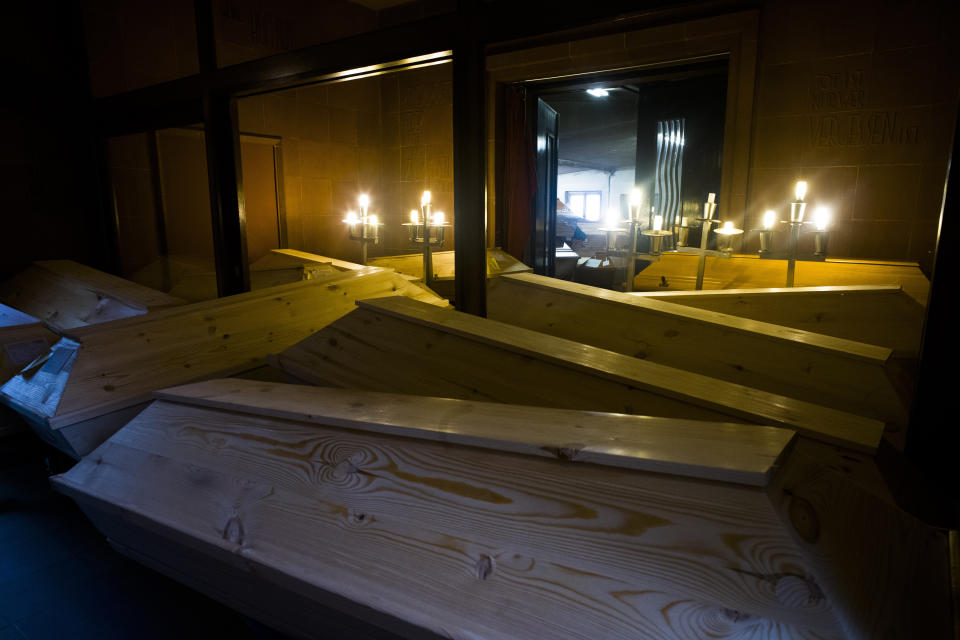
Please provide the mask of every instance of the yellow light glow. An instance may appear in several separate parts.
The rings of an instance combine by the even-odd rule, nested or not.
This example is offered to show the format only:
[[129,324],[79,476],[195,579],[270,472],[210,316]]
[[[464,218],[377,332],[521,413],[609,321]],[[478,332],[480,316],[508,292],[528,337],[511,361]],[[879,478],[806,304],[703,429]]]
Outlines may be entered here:
[[767,209],[765,212],[763,218],[763,227],[766,229],[772,229],[775,224],[777,220],[776,211]]
[[828,207],[824,206],[818,206],[814,213],[814,221],[818,231],[825,231],[830,222],[831,217],[831,213]]
[[634,188],[631,193],[630,200],[630,207],[638,207],[642,204],[643,194],[642,190],[639,188]]
[[797,201],[803,201],[805,197],[807,190],[807,183],[804,181],[798,181],[795,190],[795,194]]
[[[445,222],[445,213],[442,211],[438,211],[433,214],[433,225],[443,225]],[[425,192],[428,193],[430,192]]]
[[419,224],[419,215],[418,210],[414,209],[410,211],[410,222],[413,224]]
[[707,202],[712,204],[715,203],[715,199],[716,195],[715,193],[709,193]]
[[376,226],[379,224],[378,217],[376,214],[371,214],[373,215],[368,216],[366,220],[367,225]]
[[661,231],[663,224],[663,215],[655,215],[653,221],[653,231]]
[[732,233],[734,230],[734,225],[732,221],[726,221],[723,226],[723,231],[726,233]]
[[430,190],[425,190],[422,195],[421,200],[421,206],[427,205],[431,203],[432,196]]
[[370,199],[367,194],[360,194],[358,197],[358,205],[361,210],[365,209],[369,207]]
[[355,224],[359,223],[359,219],[355,211],[348,211],[344,220],[345,223],[350,224]]

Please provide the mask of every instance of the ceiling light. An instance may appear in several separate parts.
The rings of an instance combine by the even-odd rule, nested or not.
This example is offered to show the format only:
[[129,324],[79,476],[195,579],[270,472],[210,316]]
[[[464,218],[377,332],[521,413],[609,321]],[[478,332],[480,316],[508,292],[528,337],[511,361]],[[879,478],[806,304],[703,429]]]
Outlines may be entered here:
[[610,94],[606,89],[600,88],[593,88],[586,91],[589,94],[594,97],[606,97]]

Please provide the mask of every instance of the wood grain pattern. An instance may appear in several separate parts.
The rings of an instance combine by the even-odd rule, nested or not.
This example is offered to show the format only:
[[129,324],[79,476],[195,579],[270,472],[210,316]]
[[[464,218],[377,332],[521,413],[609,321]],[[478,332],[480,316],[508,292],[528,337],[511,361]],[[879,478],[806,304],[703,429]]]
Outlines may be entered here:
[[[391,271],[373,268],[342,273],[326,281],[311,280],[190,305],[184,305],[137,316],[71,330],[69,340],[80,344],[74,350],[77,356],[53,377],[42,370],[21,372],[0,389],[0,398],[27,416],[35,428],[59,430],[82,423],[94,431],[86,438],[82,428],[71,429],[73,446],[69,455],[83,455],[123,423],[106,419],[109,414],[147,402],[155,389],[212,377],[230,375],[262,366],[266,355],[291,345],[353,309],[358,298],[411,294],[423,298],[428,294]],[[51,406],[37,404],[37,398],[53,398]],[[433,296],[433,303],[447,305],[445,300]]]
[[855,477],[874,466],[873,459],[848,451],[838,451],[819,443],[800,440],[769,489],[771,499],[812,564],[825,594],[834,603],[846,637],[852,640],[891,640],[903,638],[950,638],[955,612],[951,612],[947,532],[923,524],[898,508],[882,487],[879,491]]
[[868,451],[874,451],[883,429],[883,423],[647,361],[450,310],[443,310],[409,300],[378,299],[359,302],[360,308],[282,353],[270,362],[303,381],[351,388],[543,406],[718,421],[743,421],[789,428],[804,434]]
[[[929,291],[929,281],[923,274],[916,263],[845,260],[828,260],[824,262],[796,261],[795,286],[802,287],[858,285],[898,285],[920,304],[925,305]],[[733,289],[783,287],[786,281],[787,261],[760,259],[756,256],[738,255],[729,258],[707,257],[703,289]],[[692,290],[696,287],[697,255],[683,253],[665,253],[658,262],[654,262],[635,276],[635,290],[659,291]]]
[[158,391],[153,396],[166,401],[241,412],[305,423],[320,424],[532,455],[758,486],[765,486],[775,465],[795,435],[790,430],[752,425],[725,424],[476,402],[443,398],[434,398],[222,378]]
[[900,286],[874,285],[835,286],[757,289],[707,290],[695,292],[674,291],[662,292],[637,292],[630,295],[699,308],[842,338],[891,348],[895,357],[918,358],[925,312],[923,306],[906,294]]
[[630,356],[851,413],[868,416],[903,429],[908,414],[887,373],[891,353],[889,349],[697,308],[678,305],[532,274],[513,274],[491,281],[488,287],[488,317],[493,319]]
[[720,637],[751,637],[742,631],[749,616],[799,628],[798,637],[840,637],[834,613],[761,490],[686,478],[556,460],[294,422],[157,401],[55,484],[80,500],[122,508],[124,521],[160,531],[216,554],[256,576],[281,574],[450,638],[690,638],[716,630]]
[[182,300],[68,260],[38,261],[12,278],[0,284],[0,301],[41,320],[57,331],[143,314],[150,310],[184,304]]

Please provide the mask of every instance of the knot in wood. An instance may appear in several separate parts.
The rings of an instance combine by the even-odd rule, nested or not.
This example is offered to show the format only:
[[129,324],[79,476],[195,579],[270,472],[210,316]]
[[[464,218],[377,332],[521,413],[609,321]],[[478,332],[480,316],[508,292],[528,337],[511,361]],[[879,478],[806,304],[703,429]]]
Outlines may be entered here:
[[809,577],[789,574],[779,577],[775,584],[775,591],[777,599],[781,604],[793,608],[801,608],[819,605],[824,600],[824,595],[818,584]]
[[492,573],[494,568],[494,561],[492,557],[484,553],[475,564],[475,568],[477,577],[482,580],[486,580]]
[[804,499],[796,496],[791,496],[790,502],[788,510],[791,523],[799,536],[806,542],[812,544],[816,543],[819,538],[820,530],[819,519],[815,510],[811,503]]
[[224,528],[223,535],[223,539],[238,546],[242,545],[244,541],[245,535],[243,524],[238,515],[234,515],[227,522]]
[[733,623],[739,623],[751,619],[752,616],[748,613],[733,609],[727,608],[723,608],[721,611],[721,617],[727,621]]

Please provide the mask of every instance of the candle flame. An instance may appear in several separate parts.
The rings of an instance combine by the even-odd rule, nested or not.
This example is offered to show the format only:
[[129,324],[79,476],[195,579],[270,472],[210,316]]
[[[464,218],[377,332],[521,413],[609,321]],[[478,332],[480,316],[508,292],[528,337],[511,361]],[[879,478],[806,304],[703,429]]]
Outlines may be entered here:
[[814,213],[814,219],[816,226],[819,231],[824,231],[829,224],[831,216],[829,208],[825,206],[818,206]]
[[727,233],[731,233],[734,229],[734,225],[732,221],[725,221],[723,227],[723,231]]
[[765,211],[763,218],[763,227],[766,229],[772,229],[777,219],[775,211],[771,209]]
[[608,228],[616,228],[619,223],[619,211],[614,208],[608,208],[606,215],[606,224]]
[[663,224],[663,215],[655,215],[653,221],[653,231],[661,231]]
[[430,190],[425,190],[422,195],[421,200],[421,206],[430,205],[432,196]]
[[410,211],[410,222],[414,224],[419,224],[419,215],[418,210],[414,209]]
[[803,201],[805,197],[807,190],[807,183],[804,181],[798,181],[795,190],[795,194],[797,201]]
[[433,216],[433,225],[443,225],[445,221],[445,213],[442,211],[436,211]]
[[348,224],[357,224],[359,221],[357,214],[353,211],[348,211],[348,212],[344,221]]
[[369,207],[370,199],[368,194],[360,194],[358,197],[358,205],[362,211],[368,207]]
[[369,216],[368,215],[366,223],[369,225],[373,226],[377,226],[379,223],[377,214],[373,214]]
[[634,207],[638,207],[642,204],[643,193],[640,188],[634,188],[631,193],[630,200],[630,206]]

